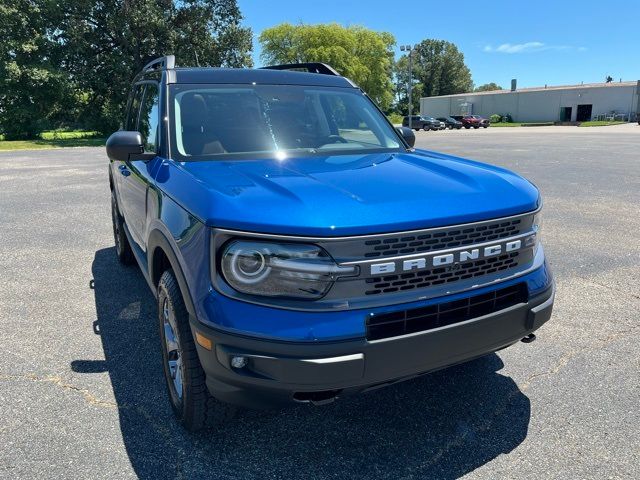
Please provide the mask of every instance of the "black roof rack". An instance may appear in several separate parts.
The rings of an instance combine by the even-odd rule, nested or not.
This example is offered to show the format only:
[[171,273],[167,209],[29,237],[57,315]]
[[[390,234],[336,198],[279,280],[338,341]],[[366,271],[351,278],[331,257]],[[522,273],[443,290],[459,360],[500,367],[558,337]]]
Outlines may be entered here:
[[175,55],[167,55],[153,60],[148,63],[143,67],[142,72],[146,72],[147,71],[156,69],[158,66],[162,70],[166,70],[175,68]]
[[263,67],[261,69],[284,70],[300,70],[312,73],[336,76],[341,76],[337,71],[330,66],[323,63],[315,62],[308,63],[299,63],[289,64],[275,65]]

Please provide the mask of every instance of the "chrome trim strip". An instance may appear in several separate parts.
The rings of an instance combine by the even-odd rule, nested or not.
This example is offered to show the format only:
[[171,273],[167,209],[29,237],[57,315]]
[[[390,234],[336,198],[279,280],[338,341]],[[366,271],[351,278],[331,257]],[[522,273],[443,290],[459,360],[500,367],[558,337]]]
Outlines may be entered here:
[[338,357],[332,357],[316,359],[301,359],[302,362],[317,364],[328,364],[346,362],[359,360],[363,360],[365,356],[361,353],[356,354],[352,354]]
[[355,274],[356,270],[354,267],[337,265],[333,264],[329,265],[325,265],[321,264],[317,265],[294,260],[284,260],[277,258],[272,258],[270,262],[272,266],[297,272],[326,275],[344,275]]
[[424,229],[401,231],[397,231],[374,234],[370,234],[350,236],[335,236],[331,237],[313,236],[302,236],[262,233],[220,228],[213,228],[218,232],[224,233],[230,235],[254,237],[258,237],[266,239],[288,239],[298,241],[323,242],[357,240],[387,236],[417,234],[426,233],[445,229],[468,228],[486,223],[498,221],[508,221],[537,214],[543,209],[541,204],[537,209],[524,213],[506,217],[499,217],[463,224],[446,225]]

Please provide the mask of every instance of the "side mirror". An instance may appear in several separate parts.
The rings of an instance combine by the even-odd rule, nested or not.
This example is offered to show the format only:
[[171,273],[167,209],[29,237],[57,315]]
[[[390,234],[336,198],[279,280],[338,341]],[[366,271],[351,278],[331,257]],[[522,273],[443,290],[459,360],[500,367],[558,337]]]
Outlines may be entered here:
[[130,155],[141,155],[144,151],[142,136],[138,131],[117,131],[109,137],[106,143],[106,151],[109,158],[119,161],[127,161]]
[[397,130],[407,143],[409,146],[414,147],[415,143],[415,135],[413,130],[407,127],[397,127]]

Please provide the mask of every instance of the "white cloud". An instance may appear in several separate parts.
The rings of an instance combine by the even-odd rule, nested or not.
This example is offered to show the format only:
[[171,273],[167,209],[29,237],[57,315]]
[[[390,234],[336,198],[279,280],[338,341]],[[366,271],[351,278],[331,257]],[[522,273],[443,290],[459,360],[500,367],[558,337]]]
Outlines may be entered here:
[[542,42],[535,41],[517,44],[505,43],[495,47],[488,45],[484,46],[483,51],[491,53],[495,52],[498,53],[505,53],[509,54],[522,53],[536,52],[553,50],[558,51],[564,51],[573,50],[584,51],[587,49],[583,47],[576,47],[565,45],[548,45]]

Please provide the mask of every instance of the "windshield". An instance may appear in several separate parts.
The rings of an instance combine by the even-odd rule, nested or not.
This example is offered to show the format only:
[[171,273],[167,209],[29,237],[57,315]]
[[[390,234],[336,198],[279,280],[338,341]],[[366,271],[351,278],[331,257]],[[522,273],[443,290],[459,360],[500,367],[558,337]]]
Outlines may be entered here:
[[247,155],[279,158],[320,154],[353,153],[370,153],[400,150],[401,144],[398,135],[366,96],[356,89],[312,86],[238,85],[172,85],[170,92],[170,109],[173,122],[171,139],[173,156],[181,161],[223,158],[240,158]]

